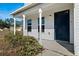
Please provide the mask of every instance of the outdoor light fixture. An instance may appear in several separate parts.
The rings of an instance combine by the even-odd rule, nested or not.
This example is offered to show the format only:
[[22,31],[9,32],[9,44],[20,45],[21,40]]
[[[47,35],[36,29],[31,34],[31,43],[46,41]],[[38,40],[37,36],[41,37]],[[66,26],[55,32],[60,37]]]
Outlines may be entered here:
[[48,16],[53,16],[51,14]]

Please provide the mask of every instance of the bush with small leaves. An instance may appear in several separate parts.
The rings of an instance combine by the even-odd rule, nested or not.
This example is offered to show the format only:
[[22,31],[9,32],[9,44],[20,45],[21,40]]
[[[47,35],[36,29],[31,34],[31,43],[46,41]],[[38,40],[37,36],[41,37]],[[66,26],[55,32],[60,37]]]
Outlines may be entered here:
[[[42,52],[43,49],[43,46],[40,45],[39,42],[36,40],[37,39],[31,36],[24,36],[20,34],[17,32],[16,35],[13,35],[12,33],[10,33],[9,34],[5,36],[6,39],[9,43],[11,47],[16,49],[16,52],[17,54],[16,55],[24,56],[24,55],[27,55],[27,56],[33,56],[33,55],[37,55],[38,53]],[[18,47],[18,48],[17,47]],[[17,48],[17,49],[16,48]]]

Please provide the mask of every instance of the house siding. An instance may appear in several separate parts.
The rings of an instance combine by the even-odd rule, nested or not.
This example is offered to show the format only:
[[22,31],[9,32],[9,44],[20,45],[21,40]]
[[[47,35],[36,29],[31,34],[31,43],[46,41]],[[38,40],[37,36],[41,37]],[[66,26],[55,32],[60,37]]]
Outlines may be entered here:
[[74,7],[75,7],[74,10],[74,47],[75,55],[79,55],[79,4],[77,2]]
[[[54,34],[55,36],[54,32],[55,34],[54,29],[54,13],[57,12],[66,10],[70,10],[70,43],[74,43],[74,26],[73,28],[74,24],[74,20],[73,15],[74,17],[73,10],[74,12],[73,8],[73,4],[69,3],[58,3],[56,4],[40,4],[36,6],[22,12],[24,14],[26,14],[26,20],[31,18],[32,20],[32,32],[27,32],[27,29],[26,29],[24,34],[26,35],[30,35],[36,37],[38,40],[38,35],[39,37],[38,32],[38,19],[39,15],[38,10],[40,8],[42,8],[43,12],[43,15],[41,16],[45,17],[45,32],[41,34],[43,40],[44,39],[51,40],[55,40],[54,36],[55,38]],[[15,16],[18,16],[20,14],[22,13],[20,13]],[[50,15],[51,15],[51,16],[50,17]]]

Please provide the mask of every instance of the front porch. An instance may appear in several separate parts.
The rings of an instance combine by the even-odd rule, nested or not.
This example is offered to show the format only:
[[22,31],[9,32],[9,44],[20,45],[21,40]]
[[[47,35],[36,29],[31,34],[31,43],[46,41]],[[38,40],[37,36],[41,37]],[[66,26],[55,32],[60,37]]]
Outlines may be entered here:
[[[73,10],[73,4],[40,4],[36,6],[33,6],[33,8],[29,8],[29,9],[23,11],[18,13],[16,13],[12,15],[14,16],[14,36],[16,34],[16,20],[18,18],[23,20],[23,34],[25,36],[25,35],[28,36],[29,35],[29,36],[34,36],[36,39],[40,41],[40,42],[44,47],[49,50],[49,53],[48,54],[50,54],[51,51],[58,53],[58,55],[73,55],[73,53],[69,51],[73,51],[75,49],[73,48],[74,46],[70,44],[69,43],[74,43],[74,32],[73,29],[74,29],[74,26],[73,26],[74,24],[73,23],[74,23],[74,19],[73,16],[74,15],[73,12],[74,10]],[[64,39],[63,40],[61,40],[62,42],[59,41],[53,41],[57,39],[55,38],[55,34],[57,34],[55,32],[56,29],[55,29],[55,22],[54,22],[55,21],[55,15],[54,15],[56,12],[61,12],[61,11],[69,10],[70,12],[69,12],[69,16],[68,19],[70,22],[69,22],[69,25],[66,23],[66,25],[68,25],[69,26],[69,29],[68,29],[70,34],[68,34],[69,36],[68,38],[70,39],[66,41],[69,41],[69,43],[67,44],[67,43],[65,44],[65,42],[63,42],[63,40],[65,41],[65,38],[67,38],[67,37],[64,37],[66,33],[66,30],[65,33],[63,32],[64,36],[63,37],[64,37]],[[30,32],[28,32],[28,20],[31,19],[31,28],[30,29],[31,29]],[[43,28],[44,29],[44,32],[41,31],[42,30],[42,17],[44,17],[44,20],[45,20],[44,24],[43,23],[44,27]],[[39,22],[38,22],[38,18],[39,18]],[[64,18],[62,20],[59,19],[59,20],[62,21]],[[61,30],[61,34],[63,30]],[[65,12],[65,13],[68,13],[68,12]],[[38,32],[38,29],[39,29],[39,32]],[[46,39],[46,40],[43,40],[43,39]],[[45,52],[46,55],[47,53]],[[64,21],[63,23],[65,23]],[[62,25],[62,23],[60,23]],[[38,28],[38,26],[40,27]],[[62,19],[62,16],[61,16]],[[38,24],[38,23],[40,23]],[[64,27],[66,27],[64,26]],[[60,15],[59,15],[60,16]],[[65,28],[64,28],[65,29]],[[60,35],[61,36],[61,35]],[[46,50],[47,51],[47,50]],[[51,55],[52,55],[52,54]]]
[[73,44],[71,44],[65,41],[58,41],[52,40],[54,41],[50,40],[42,40],[42,43],[45,49],[42,53],[38,54],[38,56],[73,56],[74,54],[74,48]]

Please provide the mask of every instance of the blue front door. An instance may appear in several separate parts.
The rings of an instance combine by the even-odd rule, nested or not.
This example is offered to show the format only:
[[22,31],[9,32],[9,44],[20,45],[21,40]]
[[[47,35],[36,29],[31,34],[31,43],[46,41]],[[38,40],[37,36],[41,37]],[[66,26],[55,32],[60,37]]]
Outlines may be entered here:
[[62,11],[54,13],[54,23],[55,35],[55,39],[57,40],[68,41],[69,43],[69,36],[70,38],[69,34],[70,36],[69,29],[69,22],[70,24],[69,19],[69,10],[64,10],[66,11]]

